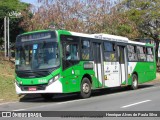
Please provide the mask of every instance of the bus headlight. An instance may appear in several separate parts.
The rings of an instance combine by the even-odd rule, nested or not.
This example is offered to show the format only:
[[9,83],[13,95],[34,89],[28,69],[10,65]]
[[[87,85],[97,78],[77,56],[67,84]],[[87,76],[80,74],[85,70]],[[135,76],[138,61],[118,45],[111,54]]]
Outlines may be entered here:
[[59,75],[56,75],[56,76],[49,80],[48,85],[52,84],[54,82],[59,79]]
[[19,88],[20,85],[18,81],[16,79],[15,81],[16,84]]
[[19,84],[22,85],[22,81],[20,81]]
[[15,81],[16,85],[20,87],[21,84],[22,86],[22,81],[17,81],[15,78]]

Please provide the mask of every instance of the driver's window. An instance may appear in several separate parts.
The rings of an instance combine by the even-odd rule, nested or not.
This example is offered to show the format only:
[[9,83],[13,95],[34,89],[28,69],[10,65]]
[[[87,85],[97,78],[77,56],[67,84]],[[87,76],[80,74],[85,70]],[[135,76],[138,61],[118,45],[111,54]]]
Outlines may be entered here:
[[66,50],[66,60],[79,60],[78,48],[78,44],[67,44],[65,48]]

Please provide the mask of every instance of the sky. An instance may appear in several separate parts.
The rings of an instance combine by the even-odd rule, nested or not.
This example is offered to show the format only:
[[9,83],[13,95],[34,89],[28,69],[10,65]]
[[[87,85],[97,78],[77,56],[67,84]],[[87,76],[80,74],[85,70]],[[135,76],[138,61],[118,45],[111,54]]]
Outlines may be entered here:
[[[23,2],[30,3],[36,6],[37,0],[20,0]],[[114,4],[115,1],[121,1],[119,0],[112,0],[110,1]]]
[[38,0],[20,0],[20,1],[33,4],[34,5],[36,5],[37,1]]
[[[36,2],[39,0],[20,0],[20,1],[32,4],[36,7],[40,6],[40,3]],[[116,2],[120,2],[122,0],[111,0],[109,1],[113,4],[111,5],[114,6]]]

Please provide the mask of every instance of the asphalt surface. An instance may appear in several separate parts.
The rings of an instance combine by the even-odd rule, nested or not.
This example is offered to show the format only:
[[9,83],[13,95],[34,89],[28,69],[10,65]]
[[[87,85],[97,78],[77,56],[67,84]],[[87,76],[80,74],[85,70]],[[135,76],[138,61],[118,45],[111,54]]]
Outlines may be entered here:
[[[27,95],[22,98],[18,102],[6,103],[0,104],[0,111],[160,111],[160,83],[156,83],[152,84],[146,84],[140,85],[138,90],[130,90],[126,88],[116,88],[110,89],[96,90],[92,92],[92,96],[90,98],[86,99],[79,99],[79,97],[75,94],[69,94],[57,95],[52,99],[54,100],[47,101],[42,98],[38,95],[34,96],[34,97],[31,95]],[[151,118],[143,117],[144,118],[138,118],[142,120],[151,119],[153,119]],[[75,120],[76,119],[81,119],[79,118],[63,118],[64,119],[71,119]],[[61,118],[57,118],[53,117],[54,118],[46,118],[49,119],[63,119]],[[133,119],[131,118],[123,118],[121,117],[117,119]],[[83,118],[86,119],[101,119],[99,118]],[[0,119],[8,120],[8,118],[0,118]],[[11,118],[14,120],[20,119],[18,118]],[[35,120],[37,118],[31,118]],[[160,118],[152,118],[154,119],[158,119]],[[115,119],[117,118],[113,118],[111,119]],[[107,118],[106,116],[105,119]]]

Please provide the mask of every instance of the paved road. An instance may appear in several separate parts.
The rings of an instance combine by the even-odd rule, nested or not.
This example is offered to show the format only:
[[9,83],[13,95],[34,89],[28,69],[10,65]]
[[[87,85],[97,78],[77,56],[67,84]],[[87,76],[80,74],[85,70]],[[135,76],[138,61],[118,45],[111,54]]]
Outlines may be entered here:
[[[38,95],[36,98],[30,98],[26,96],[19,101],[20,102],[16,102],[5,104],[0,104],[0,111],[160,111],[160,84],[145,84],[140,86],[138,90],[126,90],[126,88],[117,89],[111,89],[113,90],[108,89],[100,90],[93,91],[92,97],[87,99],[79,99],[76,95],[72,94],[68,95],[59,95],[55,96],[52,101],[46,101]],[[15,120],[18,118],[14,118]]]

